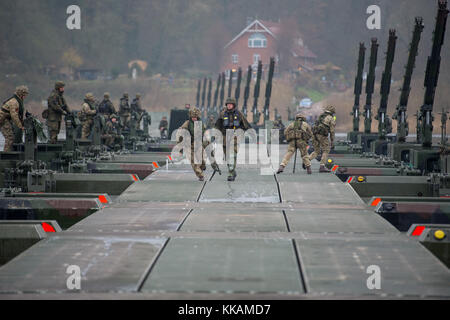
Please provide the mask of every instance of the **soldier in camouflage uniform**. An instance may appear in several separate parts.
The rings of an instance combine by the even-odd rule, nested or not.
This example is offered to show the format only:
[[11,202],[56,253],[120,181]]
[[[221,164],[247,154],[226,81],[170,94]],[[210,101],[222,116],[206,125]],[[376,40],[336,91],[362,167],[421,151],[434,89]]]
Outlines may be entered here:
[[308,174],[312,174],[311,168],[311,164],[307,150],[308,144],[313,135],[312,130],[310,126],[307,122],[305,116],[301,114],[297,114],[296,120],[287,127],[284,133],[289,144],[288,151],[283,160],[277,173],[278,174],[282,173],[292,157],[297,151],[299,149],[302,157],[303,163],[304,168],[306,168]]
[[286,128],[285,127],[282,121],[282,119],[281,115],[278,115],[273,123],[273,129],[275,130],[279,130],[279,143],[281,143],[285,140],[285,136],[284,132]]
[[[189,109],[189,115],[190,119],[183,124],[179,129],[184,129],[188,131],[191,137],[190,155],[190,161],[193,169],[196,175],[199,179],[199,181],[204,181],[204,176],[203,171],[206,170],[206,166],[204,154],[204,149],[206,149],[210,143],[204,140],[204,136],[206,128],[202,123],[202,146],[195,148],[194,131],[196,121],[201,121],[201,112],[198,108],[194,107]],[[216,171],[219,171],[219,167],[213,158],[212,161],[211,167]],[[177,139],[178,143],[182,143],[182,138],[179,133]],[[201,165],[197,163],[201,161]]]
[[80,119],[82,123],[82,139],[87,139],[90,135],[91,131],[94,121],[94,117],[97,113],[97,111],[95,107],[95,99],[92,93],[87,93],[84,100],[81,111],[80,112]]
[[167,139],[168,127],[168,122],[167,117],[164,116],[160,122],[159,127],[160,133],[160,137],[163,139]]
[[52,92],[48,99],[48,110],[46,116],[50,139],[51,144],[57,144],[57,138],[61,128],[62,115],[66,115],[71,112],[69,108],[66,103],[64,96],[63,98],[65,84],[61,81],[55,82],[55,88]]
[[103,115],[104,116],[106,120],[110,118],[111,115],[116,113],[115,107],[114,106],[110,99],[110,95],[109,93],[105,93],[104,95],[104,99],[99,105],[99,113]]
[[140,99],[141,99],[141,94],[137,93],[139,94],[136,94],[136,98],[134,99],[133,100],[131,104],[131,112],[135,114],[136,120],[136,129],[139,129],[140,127],[140,123],[141,121],[143,116],[144,110],[142,107]]
[[[336,121],[334,116],[336,111],[334,106],[329,106],[325,108],[324,113],[319,116],[319,118],[315,124],[313,131],[313,142],[314,152],[309,156],[310,160],[314,159],[321,153],[321,157],[320,168],[319,172],[330,172],[325,166],[328,159],[328,155],[330,151],[334,146],[335,132]],[[330,136],[330,141],[328,137],[328,136]]]
[[23,119],[25,110],[24,107],[24,101],[25,97],[29,94],[29,89],[25,86],[21,86],[16,88],[15,94],[9,99],[4,102],[1,108],[0,113],[0,130],[4,137],[5,141],[4,151],[7,152],[13,151],[12,150],[14,139],[13,125],[15,125],[22,131],[24,130],[24,126]]
[[[224,155],[228,154],[227,153],[227,136],[226,134],[227,130],[236,130],[241,129],[245,131],[251,128],[251,127],[245,116],[239,111],[236,108],[236,99],[232,98],[227,98],[225,105],[226,107],[222,110],[217,121],[216,120],[215,128],[222,132],[223,138],[223,145]],[[230,145],[233,144],[234,146],[234,154],[233,163],[227,159],[228,170],[229,172],[228,181],[234,181],[237,175],[236,172],[236,167],[238,148],[238,140],[235,136],[234,141],[230,141]]]
[[120,100],[120,105],[119,116],[120,116],[123,128],[129,128],[129,123],[131,116],[131,109],[129,103],[129,97],[128,93],[124,93],[123,97]]
[[122,137],[120,133],[120,127],[118,122],[119,118],[114,114],[113,113],[107,121],[105,127],[105,132],[102,136],[105,145],[112,150],[114,150],[117,143],[118,144],[122,145]]

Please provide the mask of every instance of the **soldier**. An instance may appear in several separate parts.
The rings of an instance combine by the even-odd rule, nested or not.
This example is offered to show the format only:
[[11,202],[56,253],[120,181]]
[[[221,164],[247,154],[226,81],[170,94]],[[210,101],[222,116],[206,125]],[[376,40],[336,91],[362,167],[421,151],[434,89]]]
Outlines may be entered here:
[[121,144],[122,139],[121,138],[119,124],[118,122],[119,118],[114,114],[113,113],[107,121],[105,127],[105,132],[102,136],[103,140],[104,138],[104,143],[110,150],[114,150],[117,142]]
[[131,104],[131,112],[135,114],[136,120],[136,129],[139,129],[140,127],[140,122],[141,122],[144,111],[143,107],[142,109],[140,98],[141,98],[141,94],[137,93],[139,94],[136,94],[136,98],[134,99],[133,100]]
[[80,119],[82,123],[82,139],[87,139],[90,135],[91,131],[94,121],[94,117],[97,113],[97,111],[94,104],[95,104],[95,99],[92,93],[87,93],[84,100],[80,114]]
[[282,143],[285,139],[284,130],[285,132],[285,127],[282,121],[282,119],[281,115],[278,115],[275,120],[273,124],[273,129],[279,130],[279,143]]
[[160,134],[161,138],[163,139],[167,139],[168,125],[167,117],[164,116],[160,122],[159,126]]
[[[192,167],[196,175],[199,179],[199,181],[204,181],[203,171],[206,170],[206,165],[203,153],[205,148],[209,145],[209,142],[204,140],[204,135],[206,128],[202,123],[202,147],[195,149],[194,132],[195,124],[197,121],[201,121],[201,112],[198,108],[194,107],[189,110],[189,120],[184,123],[179,129],[186,129],[190,133],[191,139],[191,146],[190,159]],[[216,171],[220,171],[217,164],[213,159],[211,166]],[[181,143],[182,137],[178,135],[177,143]],[[200,164],[195,164],[197,158],[197,162],[203,162]]]
[[289,144],[288,151],[279,167],[277,174],[282,173],[292,157],[297,151],[299,149],[302,157],[303,163],[304,168],[306,169],[308,174],[312,174],[311,168],[311,164],[307,150],[308,144],[313,135],[312,129],[306,121],[305,116],[301,114],[297,114],[296,120],[287,127],[284,133]]
[[[223,138],[223,146],[224,154],[226,155],[227,136],[226,133],[227,130],[236,130],[241,129],[245,131],[251,128],[251,127],[246,118],[241,112],[236,109],[236,99],[232,98],[228,98],[225,103],[226,107],[222,110],[217,121],[216,122],[215,126],[218,130],[222,132]],[[236,169],[236,165],[238,149],[237,137],[235,137],[233,142],[229,142],[234,144],[234,159],[232,164],[227,160],[228,169],[229,173],[228,177],[228,181],[234,181],[237,175],[235,169]]]
[[47,124],[49,132],[50,140],[50,144],[57,144],[57,138],[61,128],[62,115],[66,115],[71,112],[69,108],[66,103],[65,99],[63,96],[65,90],[65,86],[64,82],[59,81],[55,83],[55,88],[52,92],[48,99],[48,110],[45,117],[43,117],[47,119]]
[[111,115],[117,113],[113,104],[110,100],[110,94],[105,92],[103,101],[99,104],[99,110],[98,110],[100,114],[104,115],[105,119],[109,119]]
[[[334,106],[329,106],[325,108],[324,113],[320,115],[318,119],[315,124],[313,131],[313,142],[314,152],[310,155],[309,159],[311,160],[316,158],[320,152],[322,153],[319,172],[331,172],[324,167],[328,159],[328,155],[331,149],[334,148],[335,130],[336,121],[334,115],[336,111]],[[328,140],[328,136],[330,136],[330,141]]]
[[129,103],[129,97],[128,93],[124,93],[123,97],[120,100],[120,107],[119,116],[120,116],[123,127],[124,128],[129,128],[129,123],[131,116],[131,109]]
[[25,110],[24,109],[24,101],[25,97],[29,94],[29,89],[25,86],[21,86],[16,88],[15,93],[12,97],[5,101],[2,106],[0,112],[0,130],[4,137],[5,141],[4,152],[8,152],[12,151],[14,139],[13,125],[16,125],[23,133],[24,129],[24,125],[23,120]]

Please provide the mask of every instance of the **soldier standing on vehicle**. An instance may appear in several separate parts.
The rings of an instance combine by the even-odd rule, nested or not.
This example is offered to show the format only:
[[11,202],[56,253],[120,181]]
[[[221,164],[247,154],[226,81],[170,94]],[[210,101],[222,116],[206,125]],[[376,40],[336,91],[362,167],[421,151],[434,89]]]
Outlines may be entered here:
[[22,131],[24,131],[24,125],[23,121],[25,109],[24,108],[24,101],[25,97],[29,94],[29,89],[25,86],[21,86],[16,88],[15,93],[12,97],[5,101],[2,106],[0,112],[0,130],[4,137],[5,141],[4,152],[8,152],[12,151],[14,140],[13,124],[15,125]]
[[121,139],[120,130],[118,124],[118,118],[119,117],[114,114],[113,113],[107,121],[105,127],[105,132],[102,136],[104,143],[110,150],[114,150],[116,145],[116,143],[123,144],[121,143]]
[[[227,155],[227,130],[233,130],[233,132],[239,129],[246,131],[251,128],[251,127],[246,118],[241,112],[236,109],[236,99],[232,98],[228,98],[225,104],[226,106],[220,114],[215,126],[218,130],[222,132],[223,138],[223,145],[224,155]],[[227,162],[229,174],[228,177],[228,181],[235,181],[236,175],[236,167],[238,148],[238,140],[235,135],[233,141],[229,141],[229,143],[234,145],[234,155],[233,162],[227,158]]]
[[325,110],[319,117],[314,126],[313,131],[313,142],[314,152],[309,156],[310,160],[315,159],[321,152],[321,157],[320,168],[319,172],[330,172],[325,166],[328,159],[328,155],[331,149],[334,148],[335,131],[336,121],[334,116],[336,112],[334,106],[327,106]]
[[[189,153],[191,165],[196,175],[199,179],[199,181],[204,181],[204,175],[203,173],[206,169],[206,164],[204,154],[204,150],[209,146],[209,142],[204,139],[204,135],[207,128],[202,124],[201,132],[202,136],[202,145],[195,147],[195,138],[194,133],[195,125],[199,120],[201,124],[201,112],[198,108],[194,107],[189,109],[189,120],[184,123],[180,128],[188,131],[191,139],[190,154]],[[214,170],[220,172],[219,168],[216,162],[212,158],[212,163],[211,165]],[[182,138],[180,134],[178,134],[177,142],[180,143],[182,142]],[[214,157],[213,153],[211,157]]]
[[47,119],[47,124],[49,132],[50,140],[50,144],[56,144],[58,135],[60,131],[61,127],[62,116],[67,114],[71,112],[67,105],[64,96],[65,86],[64,82],[59,81],[55,83],[55,88],[52,92],[48,99],[48,110],[44,111],[43,115],[44,119]]
[[168,127],[168,122],[167,117],[164,116],[160,122],[159,127],[160,135],[161,139],[167,139]]
[[84,100],[80,114],[80,119],[82,123],[82,139],[87,139],[90,135],[91,131],[94,121],[94,117],[97,113],[97,111],[95,107],[95,99],[92,93],[87,93]]
[[110,94],[106,92],[104,95],[104,99],[103,100],[99,105],[99,113],[103,115],[104,116],[106,120],[110,118],[111,115],[116,113],[115,107],[114,106],[110,99]]
[[141,94],[137,93],[139,94],[136,94],[136,98],[134,99],[133,100],[131,104],[131,112],[135,114],[134,115],[136,118],[136,129],[139,129],[140,127],[140,123],[142,119],[144,113],[144,109],[142,108],[141,101]]
[[306,168],[308,174],[312,174],[311,168],[311,164],[307,150],[308,144],[313,135],[312,129],[306,121],[305,115],[300,114],[296,114],[296,120],[287,127],[284,133],[289,144],[288,151],[279,167],[277,174],[282,173],[292,157],[297,151],[299,149],[302,157],[303,163],[304,168]]
[[123,97],[120,100],[120,109],[119,114],[124,129],[129,127],[129,123],[131,116],[131,108],[129,104],[129,97],[128,93],[124,93]]

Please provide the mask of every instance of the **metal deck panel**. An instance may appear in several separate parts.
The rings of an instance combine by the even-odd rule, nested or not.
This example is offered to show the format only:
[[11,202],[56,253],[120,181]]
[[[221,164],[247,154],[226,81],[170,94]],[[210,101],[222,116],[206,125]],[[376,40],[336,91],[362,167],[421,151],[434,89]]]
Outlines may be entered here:
[[15,292],[56,291],[69,292],[66,281],[70,275],[66,273],[68,266],[73,265],[79,266],[81,270],[81,290],[98,292],[107,291],[135,291],[140,279],[166,240],[146,238],[134,239],[121,237],[93,235],[85,235],[78,237],[55,236],[40,242],[4,266],[0,270],[0,292]]
[[237,204],[236,207],[225,209],[221,208],[209,209],[194,209],[183,225],[180,231],[195,231],[199,232],[203,231],[214,232],[269,232],[287,232],[286,224],[281,210],[276,211],[264,209],[243,208]]
[[171,239],[144,285],[142,291],[147,292],[155,291],[174,292],[217,292],[238,293],[242,292],[253,293],[273,293],[277,292],[284,293],[300,293],[304,292],[291,240],[270,240],[248,239],[244,240],[232,239],[185,239]]
[[273,175],[261,175],[259,170],[255,169],[237,170],[237,177],[235,182],[228,182],[226,173],[221,176],[216,174],[213,179],[213,180],[207,183],[199,201],[202,202],[258,202],[275,203],[279,202],[279,195],[277,185]]
[[372,211],[357,209],[350,209],[328,208],[315,208],[295,209],[285,210],[286,217],[291,231],[300,231],[312,233],[381,233],[394,234],[398,233],[397,229],[391,225],[377,214]]
[[138,181],[132,185],[119,197],[117,201],[143,201],[147,202],[151,201],[156,202],[172,202],[197,201],[199,195],[204,186],[204,182],[194,181],[176,181],[175,183],[172,181]]
[[[376,239],[366,239],[346,237],[330,239],[298,239],[296,242],[300,251],[306,279],[308,286],[308,292],[317,293],[325,292],[342,295],[349,294],[353,295],[372,294],[408,295],[417,296],[425,295],[450,297],[450,274],[449,270],[417,242],[412,241],[405,236],[392,238],[385,236]],[[369,290],[367,286],[367,280],[371,274],[366,273],[367,268],[372,265],[380,266],[381,273],[381,290]]]

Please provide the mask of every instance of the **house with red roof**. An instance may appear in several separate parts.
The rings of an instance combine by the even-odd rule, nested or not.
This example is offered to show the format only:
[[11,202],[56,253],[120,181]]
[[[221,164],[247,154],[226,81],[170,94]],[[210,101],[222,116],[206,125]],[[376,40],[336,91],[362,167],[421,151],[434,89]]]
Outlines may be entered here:
[[[245,71],[251,64],[255,70],[260,59],[266,69],[270,61],[270,57],[275,57],[277,63],[282,59],[288,59],[287,63],[292,70],[301,71],[312,71],[318,57],[304,44],[301,34],[296,30],[284,30],[281,23],[260,20],[256,19],[226,44],[222,60],[221,69],[225,71],[232,70],[236,70],[240,67]],[[289,46],[289,53],[286,58],[280,53],[281,39],[286,40],[283,36],[284,31],[293,37],[287,41],[293,41]]]

